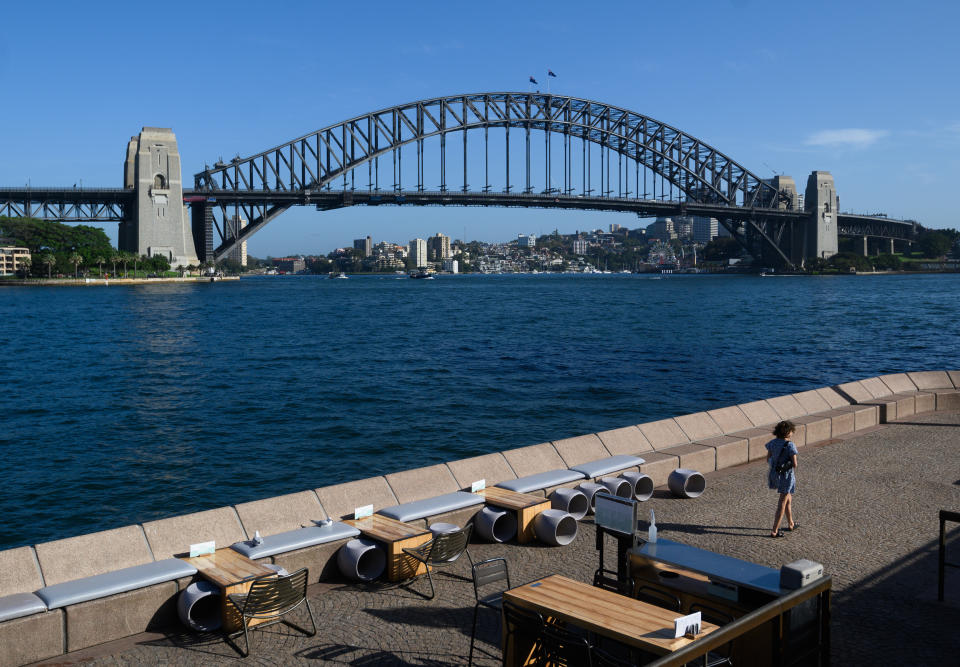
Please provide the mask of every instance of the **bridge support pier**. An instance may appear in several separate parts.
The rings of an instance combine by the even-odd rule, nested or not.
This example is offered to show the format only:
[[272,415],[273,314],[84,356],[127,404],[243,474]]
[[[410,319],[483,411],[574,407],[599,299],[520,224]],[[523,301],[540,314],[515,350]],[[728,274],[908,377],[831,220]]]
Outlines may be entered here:
[[890,254],[894,254],[895,252],[895,246],[894,239],[890,237],[889,242],[889,246],[888,253]]
[[806,246],[804,252],[806,257],[828,258],[838,253],[838,230],[837,225],[838,199],[832,174],[826,171],[813,171],[808,178],[805,194],[805,208],[811,217],[807,225],[808,231],[805,235]]
[[859,254],[865,257],[869,257],[869,244],[867,236],[863,236],[860,240],[858,238]]
[[129,140],[124,168],[124,187],[135,191],[136,201],[129,219],[121,225],[119,249],[142,255],[166,257],[172,267],[196,265],[198,261],[193,236],[187,222],[183,196],[180,158],[174,133],[168,128],[144,127],[139,135]]

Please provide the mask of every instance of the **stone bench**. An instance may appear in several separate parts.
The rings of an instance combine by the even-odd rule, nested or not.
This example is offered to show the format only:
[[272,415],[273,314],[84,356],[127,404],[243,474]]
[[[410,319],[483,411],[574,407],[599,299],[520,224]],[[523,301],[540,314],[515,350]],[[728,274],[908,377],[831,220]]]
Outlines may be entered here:
[[48,611],[45,604],[33,592],[43,587],[44,583],[34,549],[28,546],[0,551],[0,648],[0,665],[21,665],[47,659],[63,653],[65,639],[63,610]]
[[583,473],[565,468],[542,472],[497,484],[497,487],[520,493],[528,493],[536,491],[541,491],[573,482],[583,481],[586,477]]
[[263,537],[261,544],[256,544],[251,540],[239,542],[231,545],[232,549],[252,560],[263,559],[278,555],[311,547],[338,541],[344,541],[360,535],[360,531],[353,527],[341,522],[333,522],[328,525],[309,526]]
[[446,463],[403,471],[386,475],[385,479],[398,500],[397,504],[376,510],[380,514],[407,523],[413,523],[425,527],[434,522],[450,523],[460,526],[466,525],[483,506],[483,497],[463,490]]
[[457,491],[445,494],[380,509],[377,513],[405,523],[418,520],[424,520],[450,514],[463,509],[476,507],[477,512],[484,503],[483,497],[477,494],[461,491]]
[[645,462],[643,458],[627,455],[616,455],[592,461],[590,461],[570,467],[570,469],[581,473],[587,478],[591,478],[596,479],[617,472],[625,471],[633,468],[637,468]]
[[59,652],[69,652],[175,623],[175,596],[196,573],[195,568],[169,554],[156,558],[147,541],[143,528],[135,525],[39,544],[34,547],[44,582],[34,593],[52,610],[40,618],[53,613],[63,614],[59,623],[64,629]]
[[321,504],[315,491],[309,490],[240,504],[234,507],[246,534],[251,538],[259,531],[264,542],[259,546],[245,540],[234,541],[232,548],[251,559],[279,566],[291,572],[307,567],[310,583],[326,580],[337,575],[336,552],[348,541],[357,535],[359,531],[338,521],[325,526],[318,522],[331,518]]
[[197,573],[196,568],[177,558],[171,558],[112,571],[101,574],[47,586],[36,591],[36,595],[52,610],[103,598],[191,576]]
[[44,601],[32,593],[19,593],[6,596],[0,598],[0,622],[11,620],[47,611],[48,608]]

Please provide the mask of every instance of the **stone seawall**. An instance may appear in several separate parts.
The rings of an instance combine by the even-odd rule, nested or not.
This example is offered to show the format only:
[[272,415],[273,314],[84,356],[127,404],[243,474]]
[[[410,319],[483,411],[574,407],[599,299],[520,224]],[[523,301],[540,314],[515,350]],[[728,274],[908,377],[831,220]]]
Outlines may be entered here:
[[[214,540],[220,548],[251,539],[257,530],[264,537],[294,532],[323,519],[339,520],[351,517],[355,507],[372,504],[375,510],[469,489],[474,481],[485,479],[486,486],[618,455],[635,455],[645,459],[639,469],[662,487],[673,468],[692,468],[705,473],[764,458],[774,423],[787,418],[796,424],[795,444],[802,447],[926,412],[960,410],[960,371],[926,371],[886,375],[702,412],[553,441],[284,495],[0,552],[0,666],[25,664],[156,628],[176,624],[175,599],[194,577],[177,575],[165,581],[89,595],[74,602],[48,607],[36,594],[63,583],[99,585],[103,578],[167,562],[186,552],[191,544]],[[278,553],[259,560],[292,569],[309,566],[311,583],[337,576],[334,556],[345,539]],[[416,520],[421,526],[440,519],[464,524],[480,506]],[[547,496],[552,487],[536,492]],[[584,479],[561,485],[573,487]]]
[[187,276],[183,277],[137,278],[90,278],[68,279],[10,279],[0,280],[0,286],[100,286],[123,285],[146,285],[166,283],[198,283],[218,282],[224,280],[239,280],[239,276]]

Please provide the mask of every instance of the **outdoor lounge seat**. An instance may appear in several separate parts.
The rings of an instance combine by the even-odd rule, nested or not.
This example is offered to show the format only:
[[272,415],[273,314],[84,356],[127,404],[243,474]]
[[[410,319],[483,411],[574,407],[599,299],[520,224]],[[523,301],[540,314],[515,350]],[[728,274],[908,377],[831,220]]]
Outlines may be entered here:
[[36,591],[36,595],[45,603],[50,610],[101,598],[174,580],[184,577],[190,577],[197,573],[197,569],[184,561],[176,558],[162,560],[125,568],[97,575],[74,580],[48,586]]
[[32,593],[19,593],[0,597],[0,622],[14,619],[38,613],[47,611],[47,607],[41,599]]
[[263,537],[262,543],[258,545],[251,541],[243,541],[230,545],[232,549],[253,560],[267,557],[334,541],[352,538],[361,534],[359,530],[341,522],[333,522],[328,525],[322,525],[310,526]]
[[477,505],[482,505],[484,501],[483,497],[477,494],[461,491],[457,491],[421,500],[418,500],[380,509],[378,514],[403,522],[407,522],[425,518]]
[[638,466],[644,463],[644,459],[636,456],[624,455],[618,455],[587,462],[570,467],[571,470],[583,473],[586,478],[597,478],[615,472]]
[[569,469],[557,469],[518,478],[514,480],[509,480],[496,484],[497,487],[520,493],[526,493],[583,479],[587,477],[581,472]]

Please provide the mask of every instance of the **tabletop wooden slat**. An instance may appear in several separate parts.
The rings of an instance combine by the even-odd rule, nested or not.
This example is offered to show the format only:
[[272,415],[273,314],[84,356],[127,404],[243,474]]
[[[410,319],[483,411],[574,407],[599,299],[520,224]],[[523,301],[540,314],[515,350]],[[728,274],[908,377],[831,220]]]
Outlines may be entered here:
[[360,519],[345,520],[344,523],[355,527],[368,537],[385,542],[393,542],[430,533],[426,529],[401,522],[379,514],[374,515]]
[[257,563],[228,547],[217,549],[213,554],[181,559],[195,567],[206,578],[222,588],[253,578],[268,575],[275,575],[276,572]]
[[518,510],[551,502],[544,497],[531,494],[521,493],[497,487],[489,487],[475,492],[484,497],[486,503],[511,510]]
[[[546,617],[558,618],[618,641],[660,654],[672,652],[695,640],[673,637],[674,620],[683,614],[557,575],[552,575],[539,581],[512,589],[504,593],[504,598],[522,606],[535,609]],[[716,630],[718,626],[702,621],[701,632],[707,634]]]

